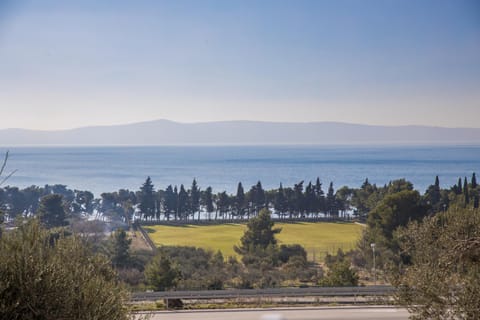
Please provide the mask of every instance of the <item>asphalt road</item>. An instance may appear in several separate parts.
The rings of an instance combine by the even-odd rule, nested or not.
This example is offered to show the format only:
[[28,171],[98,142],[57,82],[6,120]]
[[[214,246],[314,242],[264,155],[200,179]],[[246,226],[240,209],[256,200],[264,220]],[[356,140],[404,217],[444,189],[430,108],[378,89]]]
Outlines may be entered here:
[[316,308],[289,308],[267,309],[247,309],[225,310],[210,310],[188,311],[164,311],[152,314],[148,319],[153,320],[160,320],[164,319],[175,320],[271,320],[321,320],[325,319],[334,320],[350,320],[373,320],[377,319],[400,320],[407,320],[409,315],[405,309],[399,309],[391,307],[318,307]]

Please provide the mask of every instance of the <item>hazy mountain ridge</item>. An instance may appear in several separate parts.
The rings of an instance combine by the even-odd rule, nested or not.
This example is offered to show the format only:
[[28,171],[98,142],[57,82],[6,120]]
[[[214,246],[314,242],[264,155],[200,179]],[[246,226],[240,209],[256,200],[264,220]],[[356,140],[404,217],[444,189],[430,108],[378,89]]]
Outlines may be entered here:
[[0,129],[0,145],[189,145],[222,144],[226,145],[291,144],[439,144],[480,144],[480,128],[451,128],[427,126],[381,126],[328,122],[289,123],[284,122],[236,121],[227,121],[188,123],[180,123],[167,120],[157,120],[145,122],[108,126],[95,126],[64,130],[48,131],[21,129]]

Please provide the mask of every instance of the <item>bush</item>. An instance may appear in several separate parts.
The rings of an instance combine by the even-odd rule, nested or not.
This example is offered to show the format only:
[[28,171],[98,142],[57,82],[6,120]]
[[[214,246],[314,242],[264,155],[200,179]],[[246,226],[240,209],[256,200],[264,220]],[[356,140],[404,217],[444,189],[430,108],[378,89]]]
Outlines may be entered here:
[[326,286],[332,287],[351,286],[357,286],[359,278],[356,272],[352,270],[348,261],[344,261],[340,262],[337,262],[332,266],[327,275],[321,282],[321,285]]
[[50,231],[43,229],[37,221],[32,220],[15,230],[4,234],[0,240],[0,318],[7,319],[128,319],[128,311],[123,302],[126,298],[126,292],[117,285],[115,273],[112,269],[109,260],[102,256],[93,254],[80,239],[74,236],[67,237],[63,235],[52,237]]
[[282,263],[287,263],[291,257],[298,256],[302,257],[306,262],[307,258],[307,253],[306,251],[301,245],[297,244],[293,244],[291,245],[282,245],[280,246],[279,259]]

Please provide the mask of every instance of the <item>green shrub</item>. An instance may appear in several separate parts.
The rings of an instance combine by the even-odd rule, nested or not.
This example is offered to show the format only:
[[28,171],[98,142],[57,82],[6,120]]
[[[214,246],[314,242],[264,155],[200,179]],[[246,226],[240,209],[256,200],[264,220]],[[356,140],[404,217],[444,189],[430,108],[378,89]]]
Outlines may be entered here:
[[0,241],[0,319],[128,319],[128,310],[125,306],[126,292],[118,286],[115,273],[112,269],[109,260],[102,256],[93,254],[79,238],[58,233],[53,237],[50,231],[43,229],[37,221],[33,220],[10,232],[4,233]]

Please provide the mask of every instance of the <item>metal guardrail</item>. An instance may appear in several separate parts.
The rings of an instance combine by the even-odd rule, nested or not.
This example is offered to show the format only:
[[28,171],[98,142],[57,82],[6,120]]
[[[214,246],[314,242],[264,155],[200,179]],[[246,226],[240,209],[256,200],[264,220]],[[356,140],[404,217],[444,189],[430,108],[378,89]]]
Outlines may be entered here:
[[196,300],[217,299],[252,298],[257,297],[302,297],[323,296],[327,297],[340,296],[385,296],[393,294],[396,288],[389,286],[367,286],[363,287],[319,287],[297,288],[252,289],[218,290],[186,291],[174,291],[152,292],[137,292],[132,294],[131,301],[155,301],[163,299],[198,299]]
[[151,248],[154,253],[156,252],[157,248],[153,241],[151,239],[148,234],[142,226],[142,225],[136,223],[136,226],[142,235],[142,236],[146,242]]

